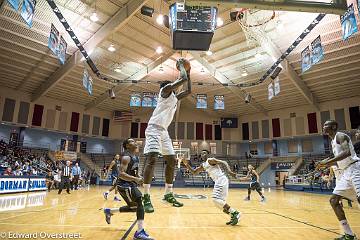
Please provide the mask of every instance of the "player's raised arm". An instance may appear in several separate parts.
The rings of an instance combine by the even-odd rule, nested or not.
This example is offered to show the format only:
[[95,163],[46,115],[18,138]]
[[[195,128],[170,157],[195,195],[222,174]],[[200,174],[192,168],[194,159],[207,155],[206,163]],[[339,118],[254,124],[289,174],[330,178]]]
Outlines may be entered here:
[[194,169],[189,165],[188,161],[184,160],[186,159],[181,159],[186,168],[190,171],[193,175],[198,174],[203,171],[204,171],[204,169],[201,164],[199,167],[198,167]]
[[137,178],[139,177],[132,176],[126,173],[126,168],[127,170],[128,165],[131,160],[129,156],[124,156],[122,159],[120,166],[119,178],[125,181],[134,182],[135,182],[140,185],[144,182],[143,181],[142,178]]
[[214,158],[209,158],[208,160],[209,164],[213,165],[218,164],[223,165],[228,173],[233,177],[235,178],[236,177],[236,173],[233,172],[230,167],[228,163],[225,161]]

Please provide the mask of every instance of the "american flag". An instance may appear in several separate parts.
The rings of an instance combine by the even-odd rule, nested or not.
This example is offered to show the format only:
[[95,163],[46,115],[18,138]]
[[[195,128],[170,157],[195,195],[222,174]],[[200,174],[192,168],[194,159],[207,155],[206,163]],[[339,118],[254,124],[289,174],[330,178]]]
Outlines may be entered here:
[[116,111],[116,109],[113,113],[113,119],[115,122],[119,122],[132,121],[133,113],[126,111]]

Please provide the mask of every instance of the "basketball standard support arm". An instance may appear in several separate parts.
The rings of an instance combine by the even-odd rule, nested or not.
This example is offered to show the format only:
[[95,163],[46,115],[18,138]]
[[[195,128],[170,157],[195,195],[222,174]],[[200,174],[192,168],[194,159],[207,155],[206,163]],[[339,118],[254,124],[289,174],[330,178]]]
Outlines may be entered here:
[[347,0],[333,0],[331,3],[327,1],[318,2],[320,1],[311,1],[289,0],[220,0],[187,0],[186,3],[188,5],[199,5],[216,6],[220,4],[224,5],[230,8],[242,8],[257,9],[268,10],[289,11],[322,13],[331,14],[342,15],[347,9]]

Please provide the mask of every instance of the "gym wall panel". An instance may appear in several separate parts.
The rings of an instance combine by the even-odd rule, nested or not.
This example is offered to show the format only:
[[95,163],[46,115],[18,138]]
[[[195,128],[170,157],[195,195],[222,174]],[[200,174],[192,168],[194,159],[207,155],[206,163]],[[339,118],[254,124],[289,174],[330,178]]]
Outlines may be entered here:
[[242,140],[249,140],[249,124],[247,123],[242,123],[242,133],[243,135]]
[[256,122],[252,122],[252,139],[259,139],[259,124],[256,120]]
[[82,124],[82,131],[80,132],[87,134],[89,134],[90,119],[90,115],[85,114],[83,115]]
[[45,128],[52,129],[54,128],[55,124],[56,110],[50,109],[48,109],[46,115],[46,117]]
[[351,129],[355,129],[359,127],[360,127],[360,113],[359,106],[354,106],[356,107],[349,107],[349,113],[350,117]]
[[303,140],[302,143],[302,152],[313,152],[313,146],[311,138],[310,140]]
[[5,99],[2,118],[3,121],[12,122],[13,120],[14,112],[16,101],[12,99],[6,98]]
[[212,125],[210,124],[205,124],[205,140],[213,140],[212,133]]
[[194,140],[194,123],[192,122],[187,122],[186,126],[187,128],[187,139],[190,140]]
[[304,117],[296,117],[295,120],[296,131],[296,135],[303,135],[305,134],[304,121]]
[[103,118],[102,131],[102,136],[106,137],[110,136],[109,135],[110,120],[109,119]]
[[66,131],[67,127],[67,121],[68,113],[66,112],[60,112],[59,117],[58,130],[62,130]]
[[274,118],[276,119],[272,119],[272,125],[273,133],[273,137],[279,137],[281,136],[280,125],[280,119],[278,118]]
[[298,145],[297,140],[291,140],[293,139],[289,140],[288,141],[288,153],[297,153],[298,151]]
[[265,154],[272,154],[273,152],[273,148],[272,143],[270,140],[269,142],[265,142],[264,149]]
[[178,122],[177,127],[177,135],[178,139],[185,139],[185,123],[183,122]]
[[80,115],[78,112],[72,112],[71,117],[70,127],[70,131],[74,132],[78,132],[79,121]]
[[99,135],[100,131],[100,117],[98,117],[94,116],[93,118],[93,122],[92,135]]
[[292,136],[292,127],[291,120],[289,117],[288,119],[284,119],[283,121],[284,127],[284,136]]
[[222,140],[222,133],[220,125],[216,125],[214,126],[215,130],[215,140]]
[[261,125],[262,123],[262,138],[269,138],[269,120],[262,120]]
[[308,113],[307,116],[308,122],[309,134],[316,133],[318,133],[317,122],[316,112],[312,112],[314,113]]
[[204,124],[202,123],[196,123],[196,140],[204,140]]
[[175,122],[171,122],[171,123],[168,128],[169,135],[171,139],[175,139],[176,138],[175,133]]
[[30,106],[30,103],[21,101],[20,104],[18,115],[18,119],[17,122],[21,124],[27,124],[28,122],[28,118]]
[[326,121],[329,120],[330,120],[330,111],[322,111],[321,113],[320,111],[321,122],[321,126],[323,126]]
[[335,119],[338,124],[338,130],[346,130],[345,115],[344,109],[335,109]]
[[147,123],[140,123],[140,138],[145,138],[145,132],[148,125]]
[[42,119],[44,107],[45,106],[36,104],[34,106],[32,121],[32,125],[34,126],[38,126],[40,127],[42,123]]
[[138,136],[139,124],[136,122],[132,122],[131,125],[131,133],[130,137],[133,138],[138,138],[139,134]]

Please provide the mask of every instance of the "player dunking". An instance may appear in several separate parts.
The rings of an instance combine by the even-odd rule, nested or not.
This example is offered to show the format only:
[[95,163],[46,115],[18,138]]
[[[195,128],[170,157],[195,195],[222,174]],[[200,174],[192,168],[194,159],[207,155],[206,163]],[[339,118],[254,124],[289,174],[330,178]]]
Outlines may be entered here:
[[243,200],[248,201],[250,201],[250,197],[251,193],[252,190],[256,190],[260,196],[261,198],[261,202],[264,202],[266,199],[261,190],[261,187],[259,181],[259,176],[258,174],[252,165],[248,165],[248,172],[246,177],[240,178],[240,180],[250,180],[250,183],[248,189],[248,196]]
[[[104,198],[107,200],[108,196],[109,195],[111,191],[115,190],[115,195],[117,192],[116,186],[115,184],[119,174],[120,160],[120,155],[118,154],[117,153],[109,166],[109,171],[111,168],[111,176],[110,174],[112,185],[109,190],[103,193]],[[119,201],[119,199],[115,196],[114,195],[114,200],[117,201]],[[108,173],[106,176],[106,180],[108,177]]]
[[[150,185],[154,172],[155,163],[159,154],[162,154],[166,162],[165,175],[165,191],[164,200],[170,203],[175,207],[180,207],[184,206],[173,197],[173,183],[175,166],[176,162],[175,153],[172,145],[172,141],[169,136],[167,129],[171,122],[176,111],[178,101],[187,96],[191,93],[190,69],[191,69],[189,61],[182,58],[177,61],[177,67],[180,72],[180,77],[174,82],[166,81],[162,83],[161,82],[157,105],[148,123],[148,126],[145,133],[146,138],[144,150],[144,154],[146,155],[146,164],[144,172],[144,204],[145,212],[149,213],[154,212],[154,209],[150,199]],[[184,85],[186,82],[188,87],[177,94],[175,92],[178,88]]]
[[340,240],[351,240],[356,238],[347,220],[342,206],[340,202],[343,198],[356,199],[360,204],[360,160],[355,153],[353,144],[349,136],[344,133],[338,131],[338,123],[333,120],[329,120],[324,123],[323,132],[329,136],[332,140],[332,150],[335,157],[325,159],[319,162],[316,167],[318,169],[336,164],[341,171],[332,196],[330,199],[330,203],[344,231],[344,235],[335,239]]
[[231,176],[236,177],[236,173],[232,172],[227,162],[213,158],[209,158],[209,153],[206,149],[201,152],[201,158],[203,162],[200,166],[195,169],[192,169],[188,162],[183,158],[183,162],[187,169],[193,174],[197,174],[202,171],[206,171],[215,183],[212,195],[212,199],[216,207],[222,210],[225,214],[229,214],[231,217],[230,221],[225,224],[229,225],[236,225],[240,218],[240,213],[236,210],[230,207],[226,202],[227,194],[228,196],[229,181],[227,177],[221,169],[220,165],[224,166],[227,171]]
[[137,218],[137,222],[138,228],[134,235],[134,240],[154,240],[144,231],[144,208],[142,202],[142,194],[139,190],[137,186],[143,184],[143,179],[139,177],[138,172],[139,160],[137,156],[135,156],[135,152],[137,148],[136,142],[130,138],[123,141],[123,148],[126,150],[122,158],[120,166],[120,171],[119,176],[116,182],[116,186],[120,194],[126,203],[128,205],[117,208],[105,208],[104,212],[107,224],[110,224],[111,216],[116,212],[136,212]]

